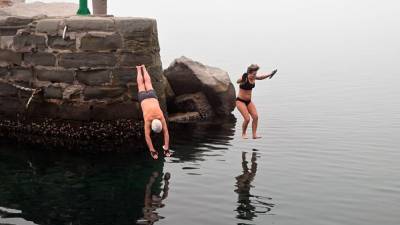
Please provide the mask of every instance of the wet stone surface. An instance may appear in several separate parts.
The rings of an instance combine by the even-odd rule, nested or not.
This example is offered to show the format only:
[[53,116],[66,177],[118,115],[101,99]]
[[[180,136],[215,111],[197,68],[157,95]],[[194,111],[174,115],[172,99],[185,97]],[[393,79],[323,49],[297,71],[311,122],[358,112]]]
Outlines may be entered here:
[[63,95],[63,93],[62,88],[58,87],[51,86],[44,88],[44,98],[51,99],[62,99]]
[[25,53],[24,56],[24,63],[29,66],[34,66],[38,65],[43,66],[55,66],[56,60],[56,59],[55,55],[49,53],[45,53],[41,52],[43,53]]
[[15,65],[20,65],[22,60],[22,55],[23,54],[19,53],[9,50],[1,50],[0,53],[0,63],[2,66]]
[[89,86],[91,87],[86,87],[84,91],[85,100],[94,99],[114,98],[121,96],[124,93],[125,89],[126,88],[118,87],[109,87],[103,86],[93,87]]
[[44,119],[40,120],[29,120],[25,118],[21,118],[18,120],[0,120],[0,136],[25,142],[32,143],[41,144],[49,146],[61,146],[69,148],[71,150],[78,150],[88,148],[95,148],[96,151],[113,151],[116,149],[104,148],[106,146],[116,146],[130,140],[139,143],[143,133],[142,131],[143,127],[142,123],[137,121],[124,119],[112,121],[99,121],[83,122],[63,120]]
[[61,37],[58,36],[54,37],[50,36],[48,37],[48,41],[49,47],[53,48],[51,49],[70,50],[76,50],[76,44],[75,40],[72,40],[68,37],[64,39]]
[[67,68],[93,67],[112,67],[116,65],[117,60],[114,54],[110,53],[105,53],[84,52],[80,53],[64,53],[60,54],[59,62],[59,66],[61,66]]
[[46,47],[46,37],[42,35],[28,34],[19,34],[15,36],[13,41],[15,49],[20,52],[30,52],[40,50],[44,50]]
[[74,71],[72,70],[58,69],[51,68],[53,69],[45,68],[40,68],[35,70],[36,75],[38,80],[43,81],[57,82],[72,83],[74,80]]
[[80,40],[80,49],[87,51],[90,50],[96,51],[107,50],[114,50],[118,49],[122,47],[122,40],[119,34],[115,33],[103,32],[89,32],[83,36]]
[[77,74],[77,80],[82,83],[88,85],[101,85],[110,82],[110,70],[101,69],[99,70],[78,71]]

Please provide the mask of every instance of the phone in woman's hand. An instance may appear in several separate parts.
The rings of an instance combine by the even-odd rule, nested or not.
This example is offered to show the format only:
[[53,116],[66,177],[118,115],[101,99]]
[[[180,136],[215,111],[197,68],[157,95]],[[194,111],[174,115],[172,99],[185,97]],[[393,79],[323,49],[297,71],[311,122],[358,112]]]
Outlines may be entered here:
[[277,69],[276,69],[274,70],[273,70],[269,77],[270,80],[277,72]]

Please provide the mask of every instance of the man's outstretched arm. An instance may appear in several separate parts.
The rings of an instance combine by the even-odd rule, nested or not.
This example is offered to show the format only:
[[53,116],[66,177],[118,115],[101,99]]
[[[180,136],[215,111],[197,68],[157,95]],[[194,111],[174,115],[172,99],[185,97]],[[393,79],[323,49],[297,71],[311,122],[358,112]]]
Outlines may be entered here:
[[150,125],[146,120],[144,126],[145,135],[145,139],[148,147],[150,151],[154,151],[155,150],[154,148],[150,134],[151,134]]
[[163,146],[165,150],[168,150],[169,148],[169,133],[167,124],[165,118],[162,118],[163,133],[164,135],[164,146]]

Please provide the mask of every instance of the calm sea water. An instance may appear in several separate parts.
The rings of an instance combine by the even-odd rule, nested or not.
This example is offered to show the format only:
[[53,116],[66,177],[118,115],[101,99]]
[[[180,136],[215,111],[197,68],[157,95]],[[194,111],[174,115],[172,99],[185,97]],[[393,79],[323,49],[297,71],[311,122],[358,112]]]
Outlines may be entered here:
[[254,99],[260,115],[259,134],[264,137],[257,141],[240,139],[241,116],[235,111],[237,121],[173,127],[173,158],[152,162],[146,153],[91,155],[43,151],[22,145],[4,143],[0,145],[0,224],[97,224],[200,224],[331,224],[400,225],[400,154],[399,150],[400,114],[400,70],[398,66],[400,62],[400,4],[396,1],[329,1],[303,1],[285,0],[277,2],[255,1],[224,1],[220,0],[188,1],[175,0],[142,2],[110,1],[110,13],[122,16],[148,16],[157,18],[164,66],[181,55],[227,70],[234,81],[250,63],[258,63],[266,73],[276,67],[280,71],[274,79],[258,82],[254,91]]

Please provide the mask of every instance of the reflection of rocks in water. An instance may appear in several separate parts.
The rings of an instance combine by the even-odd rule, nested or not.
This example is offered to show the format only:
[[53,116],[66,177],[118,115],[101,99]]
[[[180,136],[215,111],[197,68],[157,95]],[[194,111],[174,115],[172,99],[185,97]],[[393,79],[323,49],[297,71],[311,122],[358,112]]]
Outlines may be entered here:
[[228,118],[230,119],[207,122],[192,124],[194,123],[182,124],[171,124],[170,129],[170,133],[172,142],[171,147],[174,151],[174,157],[178,158],[181,161],[201,160],[203,153],[212,150],[227,150],[230,142],[234,138],[236,119],[233,117]]
[[161,191],[153,191],[153,186],[156,181],[159,177],[159,173],[155,171],[149,179],[149,181],[146,186],[145,192],[143,212],[143,218],[140,219],[135,223],[140,224],[153,224],[157,221],[164,218],[158,214],[157,209],[162,208],[164,207],[163,200],[167,198],[168,197],[169,185],[170,173],[167,172],[164,176],[163,181],[164,179],[164,186],[162,191],[163,193],[161,197],[160,194]]
[[20,210],[16,210],[3,207],[0,207],[0,217],[3,218],[8,218],[12,217],[16,215],[20,215],[21,213],[21,211]]
[[38,225],[30,221],[24,220],[26,219],[21,218],[22,214],[23,213],[19,210],[17,210],[1,207],[0,208],[0,224],[3,225],[12,225],[16,224],[33,225]]
[[237,207],[235,211],[238,213],[237,218],[245,220],[252,220],[259,214],[264,214],[269,212],[275,204],[265,202],[271,200],[271,198],[263,197],[250,194],[251,188],[253,187],[251,183],[254,179],[256,175],[257,169],[257,156],[256,152],[252,152],[251,163],[250,169],[248,166],[248,162],[246,159],[246,152],[242,152],[242,163],[243,173],[236,177],[236,187],[235,191],[238,195]]
[[[154,171],[159,174],[163,174],[163,161],[142,160],[148,156],[144,154],[107,154],[97,155],[64,153],[60,152],[40,151],[21,147],[16,151],[15,146],[0,145],[0,207],[20,210],[21,214],[13,216],[42,225],[67,224],[80,224],[84,225],[91,224],[101,225],[118,224],[132,224],[143,216],[144,194],[148,180]],[[153,190],[161,189],[161,180],[156,180],[152,186]]]

